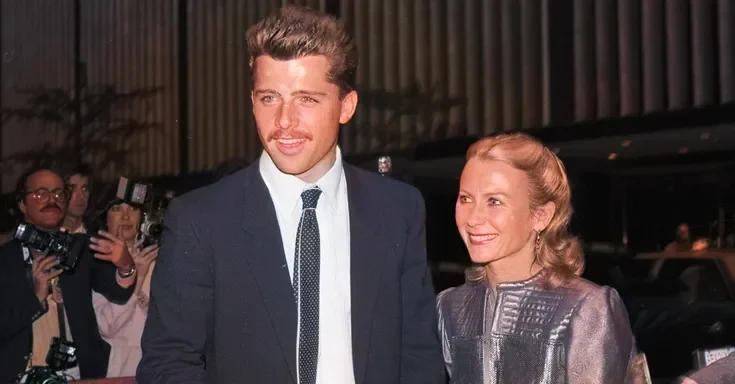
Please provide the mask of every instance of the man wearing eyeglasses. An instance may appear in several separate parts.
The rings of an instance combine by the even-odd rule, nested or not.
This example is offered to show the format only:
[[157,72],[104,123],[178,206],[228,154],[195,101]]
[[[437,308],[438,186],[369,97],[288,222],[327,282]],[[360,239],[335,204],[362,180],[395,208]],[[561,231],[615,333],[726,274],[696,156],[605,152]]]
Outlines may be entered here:
[[[99,251],[94,255],[84,246],[73,274],[65,274],[54,268],[58,263],[57,258],[23,246],[19,241],[14,240],[0,247],[0,384],[13,381],[31,366],[46,366],[45,359],[53,337],[62,337],[77,344],[77,367],[64,373],[76,378],[103,378],[106,374],[110,347],[101,339],[92,303],[92,290],[99,292],[113,302],[125,303],[131,295],[135,279],[133,260],[125,247],[109,243],[107,253]],[[49,169],[36,169],[27,172],[19,181],[16,193],[19,208],[24,216],[24,221],[34,225],[40,230],[50,232],[59,230],[64,219],[69,202],[70,191],[60,175]]]

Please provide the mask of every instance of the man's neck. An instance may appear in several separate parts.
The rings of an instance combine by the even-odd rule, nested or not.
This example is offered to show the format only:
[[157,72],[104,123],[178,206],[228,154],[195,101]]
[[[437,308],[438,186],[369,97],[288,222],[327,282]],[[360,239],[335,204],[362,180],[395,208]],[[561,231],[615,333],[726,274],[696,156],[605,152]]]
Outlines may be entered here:
[[69,215],[67,215],[64,220],[64,227],[68,229],[70,232],[74,232],[78,230],[83,224],[82,218]]
[[333,166],[336,160],[337,156],[337,147],[336,142],[331,150],[312,168],[305,172],[296,176],[303,181],[307,183],[315,183],[330,170]]

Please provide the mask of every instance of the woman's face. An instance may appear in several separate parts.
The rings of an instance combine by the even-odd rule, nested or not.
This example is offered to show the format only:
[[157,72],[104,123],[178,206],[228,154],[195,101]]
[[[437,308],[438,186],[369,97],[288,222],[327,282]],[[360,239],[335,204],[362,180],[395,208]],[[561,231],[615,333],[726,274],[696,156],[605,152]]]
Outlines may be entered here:
[[121,203],[110,208],[107,213],[107,222],[108,232],[116,236],[122,233],[122,239],[120,240],[129,241],[134,240],[138,232],[141,220],[141,213],[139,209],[126,203]]
[[535,241],[534,231],[539,222],[531,212],[527,180],[524,172],[514,168],[506,162],[494,160],[490,161],[474,158],[468,161],[461,175],[459,196],[456,203],[455,216],[457,227],[474,263],[487,263],[505,259],[511,262],[513,256],[524,250],[533,252]]

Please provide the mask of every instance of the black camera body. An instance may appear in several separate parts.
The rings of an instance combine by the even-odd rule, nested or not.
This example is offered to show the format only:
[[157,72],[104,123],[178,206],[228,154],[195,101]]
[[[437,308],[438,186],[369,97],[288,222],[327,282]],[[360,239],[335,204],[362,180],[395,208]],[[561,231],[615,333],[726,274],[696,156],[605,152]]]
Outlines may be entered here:
[[77,239],[73,234],[61,231],[49,232],[43,231],[39,229],[34,225],[29,223],[22,223],[17,226],[13,238],[20,241],[23,245],[47,255],[52,255],[59,259],[59,264],[54,268],[63,270],[65,273],[72,274],[78,263],[81,253],[79,249],[80,245]]
[[58,337],[53,337],[46,359],[47,366],[34,366],[25,373],[26,377],[25,384],[66,384],[67,381],[65,377],[56,373],[56,372],[65,370],[77,366],[76,354],[77,348],[76,344]]
[[55,371],[63,370],[75,367],[77,364],[76,357],[77,345],[70,341],[55,336],[52,340],[46,359],[46,363],[48,367]]
[[59,375],[49,367],[33,367],[26,373],[26,377],[25,384],[67,384],[68,381],[63,377]]
[[144,246],[155,244],[159,244],[159,242],[163,233],[163,215],[160,209],[151,213],[145,213],[143,221],[140,228],[140,233],[144,240],[143,245]]

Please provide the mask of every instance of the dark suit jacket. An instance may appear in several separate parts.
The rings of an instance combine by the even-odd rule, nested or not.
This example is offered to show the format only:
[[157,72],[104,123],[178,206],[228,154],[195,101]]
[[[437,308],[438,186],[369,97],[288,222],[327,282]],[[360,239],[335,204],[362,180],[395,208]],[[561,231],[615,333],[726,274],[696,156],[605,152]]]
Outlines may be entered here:
[[[64,274],[59,279],[72,338],[78,347],[77,354],[81,378],[101,378],[106,377],[110,347],[101,338],[92,302],[92,289],[104,295],[113,302],[125,303],[132,294],[133,287],[125,289],[118,285],[115,277],[116,269],[113,264],[95,259],[85,243],[82,256],[79,261],[77,267],[72,275]],[[28,270],[30,266],[24,261],[20,242],[14,239],[0,248],[0,383],[7,383],[15,379],[16,375],[25,371],[27,363],[26,357],[30,354],[32,347],[32,324],[45,311],[35,294]]]
[[[164,222],[166,227],[152,282],[149,313],[142,341],[143,357],[138,369],[137,383],[296,383],[296,355],[297,312],[274,205],[256,163],[212,185],[185,195],[171,202]],[[439,383],[445,380],[443,360],[436,329],[435,296],[427,267],[425,240],[425,206],[420,193],[410,186],[345,164],[344,170],[348,188],[351,252],[352,349],[356,384]]]

